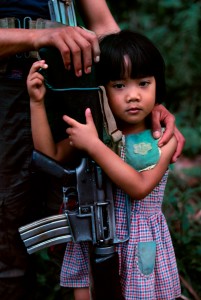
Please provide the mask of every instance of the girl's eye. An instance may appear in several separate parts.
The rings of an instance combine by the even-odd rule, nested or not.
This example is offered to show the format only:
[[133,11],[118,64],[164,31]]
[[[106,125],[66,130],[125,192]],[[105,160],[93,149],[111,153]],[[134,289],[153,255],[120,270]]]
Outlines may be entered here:
[[140,81],[139,85],[142,87],[145,87],[149,85],[151,83],[149,81],[143,80],[144,81]]
[[117,83],[113,84],[113,87],[119,89],[123,88],[124,86],[124,84],[122,83]]

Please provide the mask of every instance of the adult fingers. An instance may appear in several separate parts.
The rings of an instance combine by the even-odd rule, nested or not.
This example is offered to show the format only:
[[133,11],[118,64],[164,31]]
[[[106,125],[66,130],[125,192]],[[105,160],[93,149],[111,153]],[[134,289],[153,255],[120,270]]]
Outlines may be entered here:
[[163,122],[165,129],[163,134],[158,144],[159,146],[160,147],[164,145],[169,142],[169,141],[172,137],[174,133],[175,125],[175,119],[173,115],[172,114],[168,114],[168,115],[164,117],[162,122]]
[[154,109],[151,114],[152,130],[152,134],[155,139],[156,139],[160,138],[162,130],[161,132],[161,125],[160,120],[161,116],[160,111],[159,111],[155,109]]
[[78,27],[67,27],[61,32],[60,36],[58,32],[59,38],[55,39],[56,46],[60,51],[66,68],[69,69],[72,62],[75,72],[76,76],[82,76],[82,69],[86,73],[91,73],[91,68],[93,61],[99,61],[100,52],[98,40],[95,34],[89,31],[84,30]]
[[177,147],[175,152],[173,156],[171,161],[172,163],[176,162],[177,158],[178,159],[182,152],[183,148],[185,144],[185,139],[184,137],[179,130],[175,127],[174,134],[176,138],[177,142]]
[[[99,62],[100,58],[100,51],[99,42],[97,36],[94,32],[87,29],[83,27],[77,29],[79,30],[79,31],[85,39],[89,42],[91,46],[92,56],[94,62]],[[83,31],[80,31],[81,30]]]
[[164,133],[159,142],[159,146],[161,146],[165,144],[170,140],[174,133],[175,123],[175,119],[173,115],[162,105],[156,105],[153,110],[152,113],[152,129],[153,135],[155,138],[159,138],[161,135],[161,126],[163,126],[166,128],[165,129]]

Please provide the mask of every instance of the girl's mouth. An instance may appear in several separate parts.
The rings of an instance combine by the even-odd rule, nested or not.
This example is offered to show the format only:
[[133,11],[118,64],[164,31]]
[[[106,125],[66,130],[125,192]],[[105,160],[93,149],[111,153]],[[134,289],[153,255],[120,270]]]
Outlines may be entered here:
[[136,107],[133,107],[126,110],[126,112],[130,114],[135,114],[139,113],[140,109]]

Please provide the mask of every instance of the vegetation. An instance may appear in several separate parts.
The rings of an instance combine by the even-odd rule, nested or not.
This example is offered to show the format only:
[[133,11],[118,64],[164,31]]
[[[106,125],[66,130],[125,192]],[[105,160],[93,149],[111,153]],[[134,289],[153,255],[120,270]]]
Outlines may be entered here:
[[[197,300],[201,299],[201,287],[200,283],[201,267],[201,236],[200,232],[201,218],[200,202],[201,194],[201,109],[200,77],[201,73],[201,61],[200,57],[201,41],[201,0],[189,0],[152,0],[148,1],[144,0],[125,0],[121,1],[113,0],[107,0],[108,3],[114,16],[122,29],[127,28],[138,31],[148,36],[158,47],[161,51],[165,59],[167,71],[166,75],[168,88],[166,106],[175,115],[177,126],[186,138],[186,143],[183,152],[183,156],[172,168],[168,183],[164,205],[164,210],[173,240],[182,286],[182,299],[186,299]],[[46,252],[42,253],[38,256],[43,256],[41,266],[38,274],[38,278],[43,291],[45,291],[43,299],[57,299],[58,291],[58,286],[55,284],[54,290],[50,279],[53,268],[49,260]],[[48,282],[51,283],[48,287]]]

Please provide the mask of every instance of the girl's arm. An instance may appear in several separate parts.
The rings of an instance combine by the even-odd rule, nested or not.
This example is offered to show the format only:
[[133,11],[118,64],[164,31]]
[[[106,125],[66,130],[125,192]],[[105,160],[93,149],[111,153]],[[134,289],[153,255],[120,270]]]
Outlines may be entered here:
[[176,141],[174,137],[166,145],[161,148],[162,153],[159,162],[153,169],[141,172],[138,172],[125,162],[99,139],[93,121],[89,108],[86,111],[86,124],[81,124],[66,116],[64,116],[64,120],[72,127],[67,129],[72,145],[79,149],[86,151],[96,162],[117,186],[119,187],[133,199],[142,199],[151,192],[161,179],[167,169],[176,147]]
[[42,75],[37,70],[40,68],[46,69],[48,66],[46,65],[44,60],[38,61],[33,64],[30,70],[29,74],[27,78],[27,86],[30,97],[31,126],[32,131],[32,135],[35,149],[40,151],[58,161],[63,161],[67,159],[72,154],[73,150],[69,145],[69,139],[66,139],[56,144],[53,139],[47,116],[45,107],[44,100],[46,89],[44,85],[44,79]]

